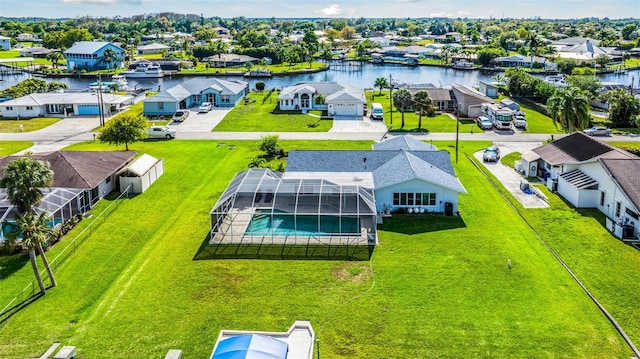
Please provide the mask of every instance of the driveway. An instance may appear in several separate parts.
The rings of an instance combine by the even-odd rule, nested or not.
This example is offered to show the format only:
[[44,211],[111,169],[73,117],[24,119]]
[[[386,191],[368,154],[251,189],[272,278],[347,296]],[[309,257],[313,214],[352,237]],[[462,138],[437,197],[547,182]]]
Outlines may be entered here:
[[[483,162],[484,165],[500,182],[525,208],[548,208],[550,205],[533,194],[527,194],[520,189],[520,184],[524,182],[528,183],[525,177],[518,173],[512,168],[502,164],[499,160],[498,162]],[[496,142],[493,144],[500,149],[501,158],[513,152],[518,152],[523,154],[528,152],[532,149],[541,145],[543,143],[528,142],[530,143],[518,142],[506,142],[502,143]],[[479,151],[473,154],[475,158],[482,162],[482,157],[483,151]]]
[[219,124],[222,120],[233,108],[214,108],[210,111],[206,113],[199,113],[196,108],[189,110],[189,116],[182,122],[172,122],[168,125],[178,130],[178,137],[180,137],[180,131],[187,131],[191,132],[198,131],[209,132]]
[[333,127],[327,132],[346,132],[350,133],[359,132],[367,132],[383,134],[388,130],[384,122],[385,121],[371,121],[369,117],[365,116],[362,120],[357,120],[335,119],[333,121]]

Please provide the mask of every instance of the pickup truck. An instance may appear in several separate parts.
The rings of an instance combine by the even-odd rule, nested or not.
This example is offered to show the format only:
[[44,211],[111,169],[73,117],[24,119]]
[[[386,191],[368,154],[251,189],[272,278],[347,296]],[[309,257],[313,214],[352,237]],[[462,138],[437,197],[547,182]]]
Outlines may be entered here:
[[176,129],[171,128],[167,126],[153,126],[148,129],[149,133],[148,137],[151,139],[157,139],[162,138],[171,139],[175,138],[177,131]]

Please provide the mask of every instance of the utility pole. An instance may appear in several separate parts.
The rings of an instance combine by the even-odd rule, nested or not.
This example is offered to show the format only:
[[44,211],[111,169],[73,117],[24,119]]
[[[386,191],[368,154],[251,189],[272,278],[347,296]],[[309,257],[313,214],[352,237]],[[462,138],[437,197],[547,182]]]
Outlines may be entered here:
[[458,154],[459,134],[459,104],[457,104],[456,109],[456,134],[455,149],[456,161],[456,165],[458,162]]
[[392,130],[393,126],[393,97],[392,99],[393,83],[392,76],[390,73],[389,77],[390,93],[389,92],[390,102],[390,127]]
[[98,98],[99,114],[100,126],[104,128],[104,121],[103,104],[102,91],[101,74],[98,74]]

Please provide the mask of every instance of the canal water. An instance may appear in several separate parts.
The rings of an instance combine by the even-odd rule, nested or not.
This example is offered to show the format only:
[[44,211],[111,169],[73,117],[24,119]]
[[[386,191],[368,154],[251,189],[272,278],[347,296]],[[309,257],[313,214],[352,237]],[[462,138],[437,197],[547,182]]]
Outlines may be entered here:
[[[431,83],[437,87],[450,85],[456,83],[472,86],[481,81],[491,81],[495,75],[503,74],[498,72],[487,72],[475,70],[460,70],[431,66],[419,66],[413,67],[387,64],[379,65],[364,63],[359,71],[336,69],[309,74],[302,74],[259,79],[252,78],[248,79],[241,76],[226,76],[222,79],[249,81],[251,88],[255,88],[255,83],[259,81],[265,82],[267,89],[285,87],[298,82],[315,82],[319,81],[334,82],[361,88],[373,88],[375,80],[380,77],[391,78],[394,82],[403,83]],[[193,77],[177,76],[173,78],[149,79],[128,79],[129,87],[138,87],[164,90],[176,85]],[[622,74],[607,74],[599,76],[603,82],[613,82],[629,86],[633,81],[635,89],[640,87],[640,71],[635,70]],[[44,80],[67,83],[71,89],[86,89],[90,83],[98,79],[78,78],[69,77],[52,79],[44,78]],[[7,88],[29,77],[23,74],[0,77],[0,90]]]

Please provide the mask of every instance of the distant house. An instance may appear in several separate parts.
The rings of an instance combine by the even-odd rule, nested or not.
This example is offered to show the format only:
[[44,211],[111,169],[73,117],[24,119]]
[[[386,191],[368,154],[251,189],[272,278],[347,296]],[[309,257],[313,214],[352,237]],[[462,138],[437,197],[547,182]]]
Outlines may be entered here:
[[36,42],[40,41],[40,40],[37,35],[32,34],[28,33],[22,33],[17,35],[17,40],[21,42]]
[[248,83],[241,81],[230,81],[212,78],[194,78],[173,87],[163,91],[156,95],[143,100],[144,106],[143,114],[148,115],[169,115],[173,114],[180,109],[186,109],[198,106],[204,102],[209,102],[218,107],[232,107],[247,95],[249,91]]
[[497,98],[499,94],[499,88],[497,83],[496,82],[492,82],[484,81],[480,80],[482,81],[479,81],[479,91],[486,96],[490,97],[491,98]]
[[[97,94],[92,92],[69,93],[59,92],[52,92],[48,93],[35,93],[11,100],[0,103],[0,111],[3,118],[31,118],[44,116],[55,117],[60,117],[74,115],[99,115],[100,111],[100,102]],[[123,105],[130,105],[140,100],[140,97],[133,95],[127,95],[123,96],[104,93],[102,95],[102,109],[103,113],[108,115],[116,113]]]
[[168,52],[172,50],[173,49],[169,46],[163,44],[155,43],[150,43],[152,44],[142,45],[137,47],[138,54],[160,54],[166,51]]
[[208,60],[212,67],[224,68],[229,67],[244,67],[248,63],[255,65],[258,61],[258,59],[250,56],[245,55],[233,54],[221,54],[219,55],[214,55],[208,58]]
[[23,48],[19,49],[20,57],[23,57],[46,58],[47,55],[54,52],[60,52],[60,50],[56,49],[50,49],[42,47],[26,47],[28,48]]
[[[327,110],[328,115],[334,118],[349,119],[357,120],[362,118],[364,114],[364,109],[367,103],[363,90],[358,88],[339,84],[334,82],[301,82],[283,89],[278,96],[279,106],[280,110]],[[324,102],[316,103],[318,96],[324,97]]]
[[462,40],[462,36],[460,33],[456,32],[447,32],[446,34],[434,36],[434,41],[437,43],[457,43],[461,41]]
[[477,117],[481,115],[481,107],[483,103],[492,102],[492,99],[479,92],[471,88],[461,84],[452,84],[452,91],[457,103],[457,109],[461,117],[465,116],[470,117]]
[[637,240],[639,236],[640,202],[640,157],[609,145],[583,133],[578,132],[533,149],[534,150],[521,156],[520,167],[525,176],[535,176],[545,180],[547,187],[554,190],[574,206],[580,208],[597,208],[606,216],[606,227],[619,238]]
[[557,56],[561,58],[577,60],[580,63],[593,63],[599,55],[606,55],[611,57],[611,54],[603,48],[599,47],[597,40],[586,39],[582,42],[579,42],[572,45],[565,45],[557,48]]
[[[67,63],[67,69],[72,70],[76,69],[81,70],[95,70],[121,67],[125,56],[125,50],[109,42],[80,41],[74,44],[71,48],[67,49],[64,53]],[[116,59],[109,63],[105,61],[104,52],[108,49],[114,50]]]
[[443,88],[437,88],[432,84],[408,84],[399,86],[405,88],[413,95],[419,91],[426,91],[433,105],[438,111],[442,111],[453,112],[455,109],[455,100],[452,95],[451,90]]
[[0,34],[0,49],[6,50],[10,50],[11,48],[10,38],[9,37],[1,36]]
[[[531,67],[532,63],[531,57],[518,54],[505,57],[499,57],[494,59],[493,62],[497,67]],[[534,55],[533,60],[534,67],[536,63],[544,66],[546,59],[542,57],[535,57]]]

